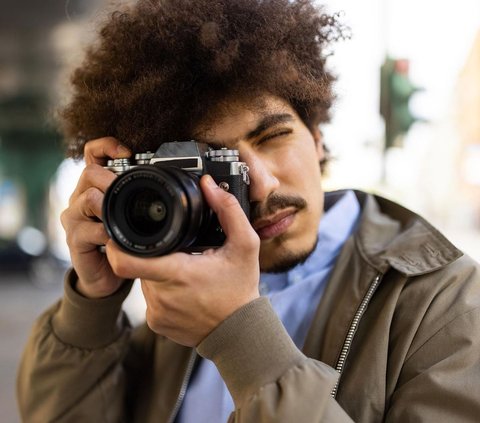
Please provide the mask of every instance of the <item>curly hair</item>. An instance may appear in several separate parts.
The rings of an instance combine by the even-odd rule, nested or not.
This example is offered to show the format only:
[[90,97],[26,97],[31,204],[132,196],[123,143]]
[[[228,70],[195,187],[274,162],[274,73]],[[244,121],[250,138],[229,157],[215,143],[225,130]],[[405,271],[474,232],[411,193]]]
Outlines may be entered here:
[[237,96],[252,98],[263,93],[275,95],[289,102],[309,128],[329,120],[329,111],[334,99],[332,85],[336,77],[326,69],[326,47],[333,41],[344,37],[344,29],[339,22],[338,15],[327,15],[309,0],[139,0],[133,5],[126,5],[120,10],[113,12],[100,30],[98,40],[88,48],[82,65],[73,72],[71,79],[73,93],[69,103],[60,112],[60,124],[72,157],[81,157],[86,140],[107,136],[116,137],[133,151],[155,150],[162,141],[190,139],[195,126],[223,100]]

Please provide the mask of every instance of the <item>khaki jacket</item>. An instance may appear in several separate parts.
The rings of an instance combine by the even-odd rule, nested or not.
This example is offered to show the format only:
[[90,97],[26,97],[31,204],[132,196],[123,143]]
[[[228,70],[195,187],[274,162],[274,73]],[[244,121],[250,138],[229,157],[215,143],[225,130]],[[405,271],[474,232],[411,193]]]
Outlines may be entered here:
[[[86,300],[70,287],[75,274],[66,277],[65,297],[38,319],[24,353],[18,375],[18,397],[20,412],[24,422],[115,422],[172,423],[184,395],[188,378],[199,355],[214,361],[233,396],[236,408],[228,421],[241,423],[270,422],[292,423],[333,422],[479,422],[480,416],[480,267],[463,255],[427,222],[411,212],[387,200],[357,192],[363,211],[358,231],[345,244],[318,308],[303,351],[296,349],[265,297],[253,301],[236,312],[214,330],[195,350],[177,345],[167,339],[155,335],[145,326],[131,330],[120,307],[132,284],[127,284],[114,296],[99,300]],[[326,196],[327,207],[340,193],[331,193]]]

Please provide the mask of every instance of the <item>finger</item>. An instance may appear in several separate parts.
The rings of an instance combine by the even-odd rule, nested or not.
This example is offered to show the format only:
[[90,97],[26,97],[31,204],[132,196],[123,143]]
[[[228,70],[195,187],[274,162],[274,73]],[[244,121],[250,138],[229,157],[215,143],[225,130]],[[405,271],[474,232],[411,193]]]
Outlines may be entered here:
[[82,252],[89,252],[95,249],[100,245],[104,245],[108,242],[109,238],[102,223],[98,222],[84,221],[75,225],[75,230],[70,229],[66,229],[66,238],[68,247],[73,251]]
[[85,162],[88,164],[96,163],[94,164],[104,165],[107,159],[126,158],[130,157],[131,151],[126,146],[122,145],[119,141],[112,137],[105,137],[89,141],[85,144],[84,153]]
[[60,217],[62,225],[66,229],[80,222],[87,221],[98,221],[102,220],[102,213],[103,193],[102,193],[94,188],[91,188],[86,191],[74,202],[66,209],[62,213]]
[[79,179],[76,187],[70,198],[69,203],[71,205],[86,191],[92,187],[98,189],[100,192],[105,193],[107,189],[115,179],[116,175],[112,172],[96,164],[91,164],[86,166]]
[[148,279],[158,281],[170,281],[181,277],[189,268],[190,255],[183,253],[175,253],[159,257],[147,258],[134,256],[125,252],[113,241],[109,240],[106,244],[106,252],[108,260],[113,270],[117,276],[125,278],[135,278]]
[[101,220],[102,216],[102,207],[104,195],[102,191],[101,191],[96,188],[91,187],[81,194],[78,200],[77,204],[78,206],[74,209],[78,214],[78,219],[87,218],[97,218]]
[[219,222],[227,237],[228,241],[233,243],[238,246],[243,243],[246,248],[251,248],[258,244],[258,237],[251,225],[246,215],[235,196],[218,187],[210,175],[204,175],[200,182],[203,194],[204,194],[209,205],[216,214],[218,218]]

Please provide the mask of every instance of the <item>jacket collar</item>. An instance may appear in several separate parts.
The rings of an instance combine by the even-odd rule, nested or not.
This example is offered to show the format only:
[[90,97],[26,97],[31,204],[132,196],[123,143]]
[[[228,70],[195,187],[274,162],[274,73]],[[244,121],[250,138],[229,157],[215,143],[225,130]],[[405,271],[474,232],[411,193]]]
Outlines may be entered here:
[[[388,270],[393,268],[407,277],[428,273],[441,268],[460,257],[462,253],[424,219],[412,212],[386,199],[358,191],[354,191],[362,209],[356,232],[344,245],[318,307],[307,337],[303,350],[306,355],[320,360],[333,367],[337,364],[345,339],[345,335],[375,279],[386,274]],[[325,208],[327,209],[343,195],[344,191],[325,193]]]
[[[364,259],[380,272],[384,273],[390,266],[407,276],[414,276],[428,273],[443,267],[459,258],[463,253],[458,249],[427,221],[411,211],[387,199],[359,191],[355,191],[358,200],[362,207],[362,214],[357,232],[355,236],[355,241]],[[343,192],[326,193],[326,207],[330,206]]]

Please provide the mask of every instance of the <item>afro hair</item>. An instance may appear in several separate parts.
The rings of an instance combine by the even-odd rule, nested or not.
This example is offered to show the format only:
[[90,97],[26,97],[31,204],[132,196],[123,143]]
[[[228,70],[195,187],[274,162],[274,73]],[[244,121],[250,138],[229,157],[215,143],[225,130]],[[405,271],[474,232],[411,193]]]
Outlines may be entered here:
[[326,68],[326,51],[330,43],[344,37],[344,28],[339,22],[338,15],[328,15],[311,0],[140,0],[131,5],[127,5],[109,15],[99,32],[97,41],[87,49],[83,63],[71,74],[72,96],[69,102],[59,113],[61,126],[72,157],[82,157],[85,141],[106,136],[115,137],[135,152],[155,149],[164,141],[190,139],[195,126],[220,102],[233,96],[254,97],[266,92],[288,101],[309,128],[329,120],[329,113],[334,97],[332,86],[335,78]]

